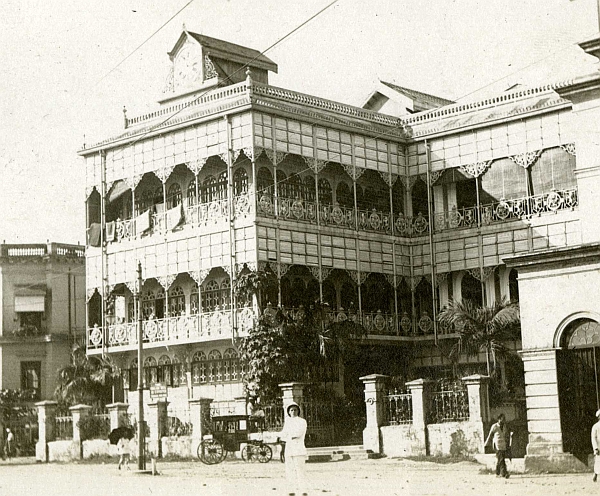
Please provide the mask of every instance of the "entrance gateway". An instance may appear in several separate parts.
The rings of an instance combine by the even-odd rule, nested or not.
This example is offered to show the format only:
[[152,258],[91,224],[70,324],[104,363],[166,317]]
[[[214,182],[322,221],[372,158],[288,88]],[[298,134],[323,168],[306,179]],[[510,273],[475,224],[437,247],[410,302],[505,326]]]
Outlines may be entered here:
[[570,324],[565,331],[561,344],[561,348],[557,352],[557,373],[561,427],[563,438],[563,451],[571,453],[585,464],[592,450],[590,431],[596,420],[595,413],[600,407],[600,324],[594,320],[588,319],[578,319]]

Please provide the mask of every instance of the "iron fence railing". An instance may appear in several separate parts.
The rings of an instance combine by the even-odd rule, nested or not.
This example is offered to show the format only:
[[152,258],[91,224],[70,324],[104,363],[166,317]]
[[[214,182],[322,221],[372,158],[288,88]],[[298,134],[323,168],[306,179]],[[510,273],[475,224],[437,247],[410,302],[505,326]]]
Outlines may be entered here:
[[412,400],[412,395],[409,393],[399,393],[397,390],[385,396],[384,412],[386,425],[392,425],[411,424],[413,419]]
[[428,423],[439,423],[453,421],[464,421],[469,419],[468,395],[466,389],[462,390],[440,391],[431,393],[428,414]]

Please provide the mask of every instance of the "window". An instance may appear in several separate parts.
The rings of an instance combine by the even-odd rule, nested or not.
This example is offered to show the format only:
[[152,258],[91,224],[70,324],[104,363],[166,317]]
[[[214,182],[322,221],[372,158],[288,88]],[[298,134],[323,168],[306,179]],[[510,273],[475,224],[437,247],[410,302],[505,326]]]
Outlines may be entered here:
[[246,170],[242,168],[238,168],[235,172],[233,177],[234,195],[237,196],[247,193],[248,189],[248,176]]
[[158,382],[158,367],[157,362],[155,358],[150,356],[145,358],[143,367],[144,375],[144,386],[148,387]]
[[206,357],[205,353],[201,351],[194,352],[192,359],[192,383],[195,385],[199,384],[203,384],[207,382],[207,368]]
[[161,383],[167,386],[173,386],[172,377],[172,368],[171,359],[167,355],[163,355],[158,359],[157,378],[157,382]]
[[25,361],[21,363],[21,389],[25,390],[34,391],[34,399],[40,399],[41,395],[41,361]]
[[187,196],[188,206],[191,206],[196,204],[196,180],[195,178],[190,181],[190,182],[187,189]]
[[174,286],[169,292],[169,316],[178,316],[186,314],[185,301],[185,297],[183,289],[179,286]]
[[182,193],[180,185],[177,183],[173,183],[168,187],[167,202],[168,208],[173,208],[182,203]]
[[21,312],[17,314],[19,319],[19,332],[23,332],[30,335],[38,334],[42,332],[42,312]]
[[134,391],[138,389],[138,363],[137,359],[133,359],[130,365],[129,372],[129,389],[130,391]]
[[257,194],[260,199],[264,195],[273,195],[273,180],[271,172],[265,167],[261,167],[258,171],[257,180]]
[[208,312],[216,310],[216,308],[220,303],[220,295],[219,286],[216,280],[212,280],[207,282],[203,290],[202,295],[202,307],[203,311],[208,311]]
[[318,182],[318,187],[319,203],[326,205],[331,205],[333,202],[332,188],[328,180],[324,178],[320,178]]
[[199,291],[198,286],[199,285],[195,284],[192,289],[190,297],[190,314],[193,315],[197,315],[200,313],[199,302]]

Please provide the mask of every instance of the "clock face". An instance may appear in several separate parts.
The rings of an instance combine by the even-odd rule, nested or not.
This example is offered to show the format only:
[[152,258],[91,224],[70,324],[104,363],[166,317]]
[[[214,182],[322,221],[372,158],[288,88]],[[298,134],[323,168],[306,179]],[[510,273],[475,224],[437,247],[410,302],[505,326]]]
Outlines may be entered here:
[[201,77],[201,57],[190,48],[192,47],[186,47],[181,50],[174,61],[174,69],[173,80],[175,92],[189,86]]

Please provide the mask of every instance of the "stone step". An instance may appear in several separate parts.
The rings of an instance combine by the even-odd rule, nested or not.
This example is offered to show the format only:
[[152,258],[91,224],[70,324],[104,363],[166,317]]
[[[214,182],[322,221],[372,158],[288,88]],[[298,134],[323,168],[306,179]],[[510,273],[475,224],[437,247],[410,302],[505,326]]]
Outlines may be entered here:
[[366,459],[369,457],[369,453],[360,446],[357,445],[353,446],[334,446],[330,447],[308,448],[307,451],[307,462],[314,463],[332,461],[341,461],[351,459]]

